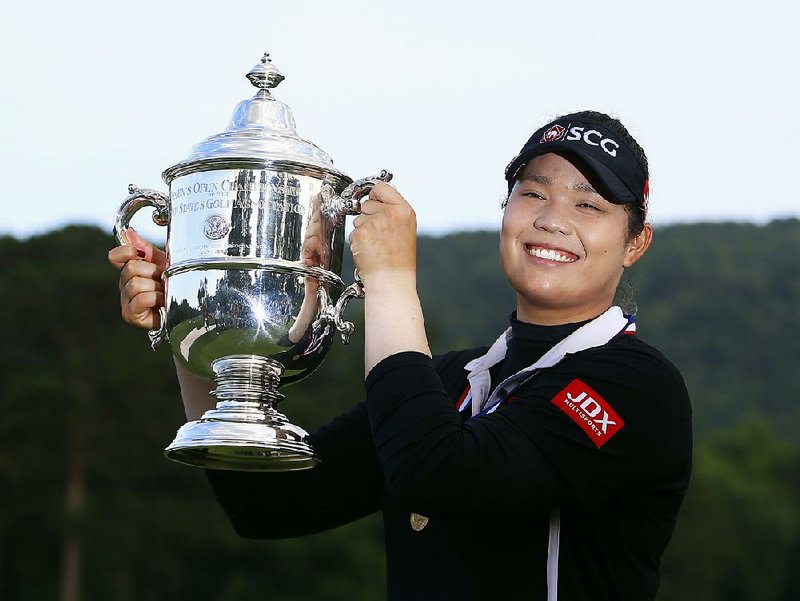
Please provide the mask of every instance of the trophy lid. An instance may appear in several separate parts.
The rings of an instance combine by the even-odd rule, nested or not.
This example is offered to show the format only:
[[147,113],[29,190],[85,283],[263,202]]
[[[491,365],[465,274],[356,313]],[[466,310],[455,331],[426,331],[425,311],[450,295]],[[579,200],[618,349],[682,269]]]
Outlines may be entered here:
[[259,91],[251,98],[240,102],[235,109],[227,130],[206,139],[195,146],[188,157],[163,172],[163,179],[168,184],[176,177],[195,171],[208,169],[208,162],[216,166],[230,161],[288,162],[301,167],[314,167],[350,180],[346,176],[333,167],[333,162],[329,155],[314,144],[298,135],[291,111],[287,105],[274,98],[270,90],[278,85],[285,77],[272,63],[269,53],[265,53],[260,62],[247,73],[247,78]]

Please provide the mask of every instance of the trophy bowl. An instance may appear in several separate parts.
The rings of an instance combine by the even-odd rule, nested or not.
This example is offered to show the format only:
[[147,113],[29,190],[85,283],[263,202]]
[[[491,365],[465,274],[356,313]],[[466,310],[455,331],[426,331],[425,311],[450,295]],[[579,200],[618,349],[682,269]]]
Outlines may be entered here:
[[246,76],[258,90],[255,96],[238,104],[228,129],[197,144],[188,158],[166,169],[162,175],[170,194],[131,186],[116,216],[114,231],[120,243],[127,244],[126,232],[133,214],[145,207],[154,207],[153,221],[167,228],[167,265],[163,275],[166,299],[158,329],[149,333],[153,349],[166,339],[177,362],[197,376],[214,379],[216,407],[181,427],[164,455],[180,463],[208,468],[248,471],[287,471],[311,468],[320,461],[307,439],[307,433],[275,409],[284,396],[278,388],[303,379],[322,363],[338,331],[346,343],[354,327],[341,317],[349,299],[364,296],[359,280],[347,287],[340,276],[344,239],[344,215],[359,213],[361,200],[378,181],[391,181],[391,173],[354,181],[334,168],[329,155],[297,135],[291,110],[269,92],[284,79],[266,55]]

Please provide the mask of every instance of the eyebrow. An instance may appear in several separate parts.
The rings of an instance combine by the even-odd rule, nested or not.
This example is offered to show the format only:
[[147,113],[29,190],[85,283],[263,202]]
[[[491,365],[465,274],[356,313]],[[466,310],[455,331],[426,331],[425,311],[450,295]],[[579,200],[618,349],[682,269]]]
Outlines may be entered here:
[[548,185],[552,184],[552,180],[547,177],[542,175],[534,174],[535,175],[526,176],[520,179],[532,181],[539,184]]
[[578,183],[573,186],[573,190],[582,192],[591,193],[599,195],[601,194],[596,190],[588,183]]
[[[572,189],[576,191],[596,194],[602,196],[593,186],[586,182],[579,182],[572,186]],[[526,180],[545,185],[552,185],[552,180],[544,175],[534,174],[532,175],[523,177],[522,180]]]

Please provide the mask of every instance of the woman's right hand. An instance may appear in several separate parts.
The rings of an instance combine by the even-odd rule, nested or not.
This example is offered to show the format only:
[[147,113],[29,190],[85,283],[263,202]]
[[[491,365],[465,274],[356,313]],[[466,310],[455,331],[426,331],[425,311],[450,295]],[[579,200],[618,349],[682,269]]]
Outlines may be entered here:
[[158,308],[165,305],[164,287],[161,276],[166,267],[166,254],[141,237],[132,227],[125,232],[130,244],[113,248],[108,254],[109,263],[121,270],[119,282],[121,310],[123,320],[135,326],[147,329],[155,329],[159,326],[160,318]]

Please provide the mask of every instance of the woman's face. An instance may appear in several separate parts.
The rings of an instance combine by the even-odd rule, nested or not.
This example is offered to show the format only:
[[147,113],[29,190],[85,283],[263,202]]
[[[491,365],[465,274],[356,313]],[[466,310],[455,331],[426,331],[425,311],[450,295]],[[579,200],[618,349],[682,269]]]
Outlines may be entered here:
[[517,292],[517,318],[523,321],[545,325],[582,321],[597,316],[610,306],[624,268],[633,265],[646,251],[653,233],[648,223],[640,235],[627,241],[628,214],[624,206],[609,202],[596,192],[581,171],[569,161],[557,154],[546,154],[534,158],[526,166],[512,188],[504,214],[500,242],[500,253],[505,275]]

